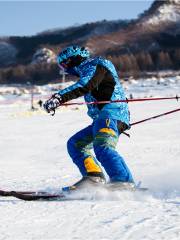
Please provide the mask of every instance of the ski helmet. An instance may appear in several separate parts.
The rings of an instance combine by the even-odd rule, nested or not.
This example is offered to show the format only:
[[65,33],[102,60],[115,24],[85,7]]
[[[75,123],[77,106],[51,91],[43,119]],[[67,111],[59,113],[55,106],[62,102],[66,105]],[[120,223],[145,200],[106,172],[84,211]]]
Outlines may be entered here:
[[86,58],[90,56],[90,52],[86,49],[84,47],[74,46],[70,46],[66,48],[62,51],[61,51],[57,57],[57,61],[59,65],[60,64],[68,60],[68,58],[77,56],[81,56],[82,58]]

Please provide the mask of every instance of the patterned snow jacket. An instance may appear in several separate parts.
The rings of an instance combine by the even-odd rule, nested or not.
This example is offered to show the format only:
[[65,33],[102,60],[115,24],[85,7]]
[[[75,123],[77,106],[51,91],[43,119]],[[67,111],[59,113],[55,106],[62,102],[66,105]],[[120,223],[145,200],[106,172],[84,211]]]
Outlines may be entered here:
[[[95,58],[89,58],[84,61],[78,66],[73,68],[73,73],[81,78],[76,83],[58,92],[62,98],[62,103],[66,102],[79,97],[84,96],[86,102],[98,101],[121,100],[126,100],[125,94],[120,82],[116,71],[114,65],[110,61],[105,59],[101,57],[97,57]],[[116,103],[100,104],[96,105],[92,104],[87,104],[88,110],[88,114],[92,119],[103,118],[110,118],[114,119],[119,120],[129,126],[129,117],[128,104],[124,102]]]

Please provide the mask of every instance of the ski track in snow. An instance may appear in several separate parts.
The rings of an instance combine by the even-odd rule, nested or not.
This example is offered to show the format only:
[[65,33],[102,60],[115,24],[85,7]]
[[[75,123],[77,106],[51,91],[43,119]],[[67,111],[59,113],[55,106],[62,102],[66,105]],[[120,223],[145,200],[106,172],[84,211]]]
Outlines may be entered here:
[[[111,194],[102,190],[90,194],[85,201],[74,201],[26,202],[12,198],[6,198],[0,197],[0,240],[27,240],[34,239],[43,240],[50,239],[54,240],[58,239],[69,240],[73,239],[104,240],[162,240],[180,240],[180,184],[179,177],[180,163],[179,159],[180,153],[180,131],[179,126],[180,112],[132,127],[130,139],[125,136],[120,137],[118,149],[122,154],[130,167],[137,182],[141,180],[143,186],[149,187],[150,191],[145,193],[130,193],[124,192]],[[66,151],[66,140],[77,131],[89,124],[91,120],[86,116],[86,111],[83,107],[78,110],[62,109],[53,117],[38,112],[31,115],[17,114],[28,110],[26,105],[20,109],[16,106],[7,107],[0,106],[1,129],[0,138],[0,177],[1,181],[0,188],[10,190],[48,190],[54,192],[58,191],[60,187],[71,184],[80,178],[80,174],[71,161]],[[167,102],[130,104],[132,122],[180,107],[178,102]],[[80,198],[83,193],[77,193]]]

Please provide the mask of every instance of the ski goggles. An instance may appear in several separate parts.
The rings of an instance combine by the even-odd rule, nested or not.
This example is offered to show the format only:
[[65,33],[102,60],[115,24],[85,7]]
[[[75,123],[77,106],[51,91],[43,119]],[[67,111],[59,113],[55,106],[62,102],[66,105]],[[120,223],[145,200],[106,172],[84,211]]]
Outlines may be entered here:
[[62,70],[67,70],[68,67],[66,63],[62,62],[63,63],[58,63],[59,68]]
[[68,59],[67,60],[60,63],[58,63],[58,66],[62,69],[67,70],[69,67],[70,62],[71,64],[71,59],[70,58]]

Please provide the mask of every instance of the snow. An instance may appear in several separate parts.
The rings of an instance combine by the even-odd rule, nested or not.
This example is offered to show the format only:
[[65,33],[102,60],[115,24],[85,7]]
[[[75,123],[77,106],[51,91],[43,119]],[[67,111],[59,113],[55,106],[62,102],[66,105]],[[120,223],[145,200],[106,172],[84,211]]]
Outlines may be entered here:
[[32,64],[45,63],[49,63],[54,62],[56,61],[56,57],[55,53],[51,50],[47,48],[40,48],[42,49],[38,49],[34,54],[32,60]]
[[177,2],[174,2],[174,4],[164,4],[159,8],[158,8],[156,12],[145,20],[143,24],[148,24],[157,25],[161,22],[176,22],[180,20],[180,8],[178,0]]
[[[134,126],[130,129],[131,138],[121,135],[117,149],[121,152],[132,171],[136,182],[142,181],[142,185],[150,189],[149,193],[129,193],[125,192],[110,194],[102,190],[89,194],[86,201],[70,201],[62,202],[58,201],[42,202],[25,202],[11,197],[7,198],[0,197],[0,240],[36,240],[57,239],[70,240],[74,239],[115,240],[150,240],[155,239],[162,240],[180,240],[180,184],[179,177],[180,163],[179,159],[180,153],[180,130],[179,126],[180,112]],[[23,100],[21,95],[19,101],[15,100],[9,104],[1,101],[0,110],[1,131],[0,136],[0,176],[1,180],[0,189],[15,190],[48,190],[54,192],[59,191],[61,187],[71,184],[80,179],[80,174],[68,155],[66,149],[66,143],[69,137],[82,128],[87,126],[92,121],[87,117],[85,106],[79,107],[60,108],[54,117],[50,116],[41,110],[29,112],[29,103]],[[150,80],[143,86],[141,81],[127,85],[127,94],[132,94],[136,97],[152,96],[168,96],[178,94],[180,89],[177,78],[175,78],[175,84],[165,82],[153,86]],[[179,102],[172,100],[166,101],[135,103],[130,103],[131,117],[132,122],[164,112],[179,108]]]

